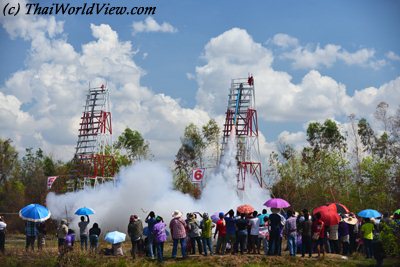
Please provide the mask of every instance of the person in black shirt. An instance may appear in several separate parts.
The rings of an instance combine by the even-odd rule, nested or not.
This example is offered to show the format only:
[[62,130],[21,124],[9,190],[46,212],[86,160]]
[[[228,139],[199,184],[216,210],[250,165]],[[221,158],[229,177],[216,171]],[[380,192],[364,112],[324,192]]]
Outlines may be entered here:
[[101,233],[101,229],[99,227],[97,223],[94,223],[92,228],[89,231],[90,249],[92,251],[96,252],[98,247],[98,243],[99,237]]
[[240,253],[243,254],[246,249],[247,239],[248,234],[247,231],[248,226],[248,222],[245,217],[245,214],[240,214],[240,218],[236,221],[236,224],[238,232],[238,241],[240,249]]
[[279,215],[275,209],[271,209],[273,213],[269,216],[270,235],[269,246],[269,255],[279,255],[279,249],[281,241],[280,236],[282,228],[281,216]]

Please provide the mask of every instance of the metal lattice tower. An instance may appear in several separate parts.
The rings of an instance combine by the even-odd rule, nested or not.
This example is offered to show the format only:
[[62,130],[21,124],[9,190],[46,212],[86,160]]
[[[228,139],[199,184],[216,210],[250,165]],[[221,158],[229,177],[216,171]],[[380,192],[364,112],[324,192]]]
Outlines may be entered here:
[[261,159],[259,150],[258,133],[258,127],[257,112],[255,108],[255,93],[253,76],[246,78],[232,79],[228,100],[228,105],[226,113],[226,117],[224,125],[221,157],[223,156],[225,148],[228,144],[231,135],[235,134],[235,139],[237,151],[236,157],[238,169],[237,178],[237,188],[240,190],[245,190],[245,186],[246,176],[250,175],[254,176],[261,187],[264,186],[261,167]]
[[112,148],[112,127],[109,95],[109,91],[103,84],[99,87],[89,87],[89,90],[87,95],[83,113],[81,119],[76,150],[74,158],[74,180],[69,183],[69,188],[75,190],[83,189],[87,186],[95,186],[108,180],[112,180],[115,173],[115,161]]

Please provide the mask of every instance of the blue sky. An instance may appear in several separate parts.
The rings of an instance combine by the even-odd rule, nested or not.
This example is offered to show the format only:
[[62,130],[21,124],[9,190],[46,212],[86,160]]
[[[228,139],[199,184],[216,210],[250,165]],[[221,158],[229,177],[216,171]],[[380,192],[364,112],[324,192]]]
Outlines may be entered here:
[[[0,39],[2,63],[0,67],[0,89],[3,97],[12,96],[19,100],[8,98],[2,109],[13,113],[1,119],[25,118],[19,127],[0,127],[0,136],[15,138],[18,146],[43,146],[60,158],[60,151],[72,151],[74,137],[72,120],[82,111],[60,112],[57,116],[45,110],[44,106],[60,101],[55,95],[52,99],[51,85],[41,79],[42,87],[36,89],[28,80],[33,77],[42,77],[43,73],[33,73],[49,64],[55,67],[66,68],[75,64],[73,60],[65,62],[49,52],[50,56],[33,45],[40,42],[57,40],[72,47],[76,63],[80,61],[78,68],[84,68],[85,53],[82,48],[86,45],[114,32],[118,35],[118,45],[129,42],[132,47],[113,62],[126,62],[133,76],[137,75],[134,87],[139,96],[144,88],[146,93],[161,98],[160,107],[167,105],[160,113],[141,115],[140,111],[147,110],[146,99],[138,99],[138,110],[116,111],[115,119],[122,123],[115,128],[118,134],[126,125],[138,129],[155,144],[161,142],[162,125],[149,126],[136,117],[143,116],[147,122],[164,113],[168,113],[168,106],[175,106],[184,117],[181,124],[176,125],[176,132],[168,137],[169,146],[165,151],[153,149],[164,159],[173,157],[179,141],[179,134],[195,114],[194,122],[200,123],[209,118],[223,119],[223,113],[230,79],[240,74],[243,78],[250,72],[255,74],[256,91],[264,91],[260,94],[260,125],[265,139],[264,151],[270,151],[278,137],[286,136],[288,142],[304,142],[304,125],[311,120],[320,120],[331,117],[345,124],[347,113],[354,112],[360,117],[370,118],[377,103],[387,100],[394,110],[400,101],[399,77],[400,73],[400,1],[394,1],[150,1],[133,1],[113,0],[113,4],[131,6],[135,4],[157,6],[157,12],[151,19],[160,27],[134,33],[133,23],[146,23],[147,16],[55,16],[55,21],[63,23],[54,34],[45,34],[45,40],[23,32],[30,30],[38,35],[53,25],[51,16],[19,16],[19,20],[29,23],[16,23],[17,18],[1,18]],[[88,71],[87,82],[102,78],[115,85],[115,90],[121,93],[129,82],[124,78],[118,78],[112,73],[93,75],[93,71]],[[85,77],[80,77],[78,82],[72,77],[62,77],[65,83],[58,85],[76,96],[83,93],[68,86],[85,86]],[[52,129],[60,127],[59,120],[69,129],[62,142],[51,136]],[[34,94],[29,97],[20,94],[25,82],[29,84],[30,90],[48,98],[46,104]],[[329,99],[333,95],[340,97],[328,105],[312,106],[304,102],[321,99]],[[273,103],[283,101],[280,97],[288,99],[290,108],[273,107]],[[25,125],[34,125],[30,135],[22,134]],[[78,98],[69,98],[78,108],[84,101]],[[113,101],[113,105],[123,107],[118,94]],[[110,28],[94,28],[90,25],[107,24]],[[84,1],[60,1],[78,5]],[[168,30],[161,30],[163,22],[169,26]],[[21,72],[27,74],[17,79],[15,74]],[[173,103],[163,99],[162,95],[170,97]],[[93,36],[96,29],[100,32],[101,37]],[[39,1],[44,5],[57,1]],[[240,44],[241,38],[247,40],[246,45]],[[363,93],[354,97],[355,90]],[[291,103],[294,94],[294,100],[304,103]],[[105,59],[114,56],[102,55]],[[241,54],[232,57],[231,53]],[[42,19],[46,25],[39,24]],[[216,77],[221,80],[214,83]]]

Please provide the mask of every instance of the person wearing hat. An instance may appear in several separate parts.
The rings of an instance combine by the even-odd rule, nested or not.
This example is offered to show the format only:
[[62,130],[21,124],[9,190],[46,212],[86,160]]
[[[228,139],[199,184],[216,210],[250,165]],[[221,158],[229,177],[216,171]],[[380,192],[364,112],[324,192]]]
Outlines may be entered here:
[[58,228],[57,229],[58,247],[59,254],[62,254],[65,250],[65,242],[68,231],[67,221],[66,219],[62,219]]
[[344,221],[348,224],[349,228],[349,239],[350,243],[349,250],[349,254],[351,254],[354,252],[356,252],[357,244],[356,240],[358,236],[358,221],[353,213],[349,213],[348,217],[344,218]]
[[128,234],[131,240],[132,247],[131,250],[131,254],[133,258],[134,259],[135,259],[137,254],[138,254],[138,249],[139,245],[142,240],[143,226],[142,222],[137,215],[131,215],[129,220],[128,229]]
[[219,254],[224,255],[225,253],[226,246],[227,242],[226,237],[226,223],[224,217],[224,212],[220,212],[219,215],[219,219],[217,222],[216,230],[214,234],[214,239],[215,239],[218,232],[218,236],[216,248],[216,253]]
[[0,218],[0,251],[3,255],[5,252],[5,235],[7,224],[5,222],[3,217],[1,215]]
[[186,222],[182,219],[182,214],[179,210],[175,210],[172,214],[172,218],[173,218],[170,222],[169,227],[171,232],[172,240],[173,238],[173,243],[172,258],[176,258],[177,254],[178,245],[178,241],[181,245],[181,249],[182,257],[186,259]]
[[203,247],[204,255],[207,256],[207,246],[211,256],[212,254],[213,256],[212,243],[212,228],[215,226],[209,216],[208,213],[203,213],[203,215],[199,214],[201,213],[195,212],[201,216],[202,220],[200,224],[202,241]]

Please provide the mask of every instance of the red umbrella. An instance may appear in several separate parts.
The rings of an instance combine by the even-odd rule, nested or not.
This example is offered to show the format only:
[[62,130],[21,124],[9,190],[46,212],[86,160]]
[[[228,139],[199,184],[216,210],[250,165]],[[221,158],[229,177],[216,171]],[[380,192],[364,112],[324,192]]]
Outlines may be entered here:
[[334,225],[338,225],[339,221],[340,223],[340,218],[335,209],[329,206],[324,206],[326,205],[315,208],[313,211],[313,215],[314,215],[319,212],[321,214],[321,218],[327,226]]
[[329,208],[336,210],[337,213],[340,214],[346,214],[350,213],[350,210],[344,205],[340,203],[331,203],[327,205],[329,206],[327,207],[331,207]]
[[237,207],[237,211],[240,213],[243,213],[248,214],[253,212],[254,210],[254,209],[251,205],[245,204],[243,205],[241,205]]

